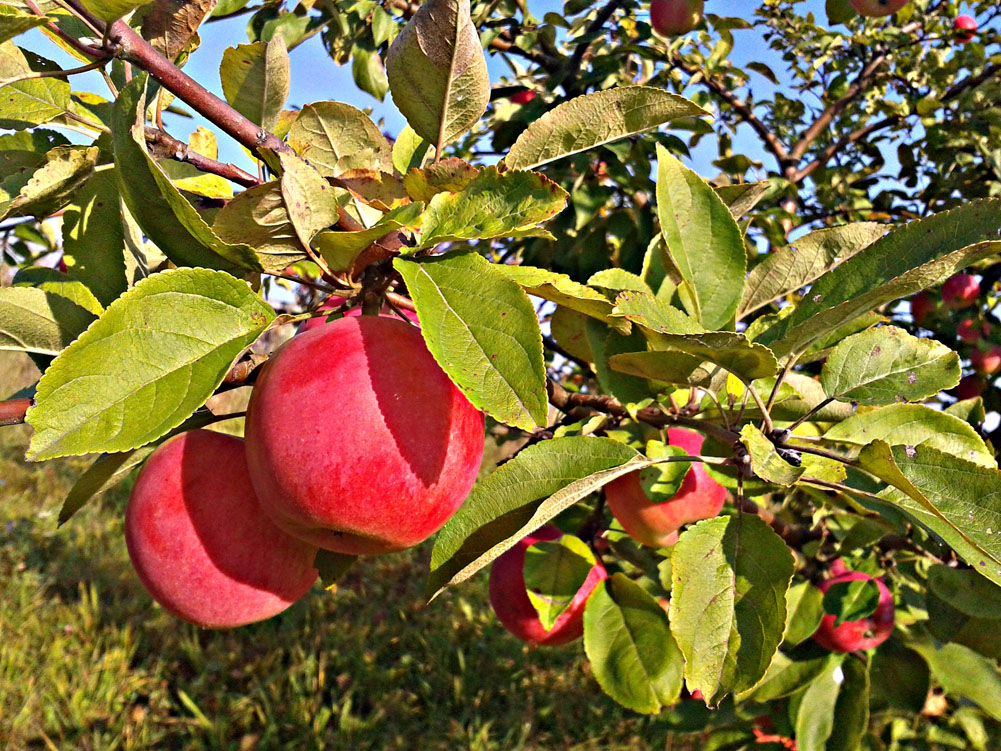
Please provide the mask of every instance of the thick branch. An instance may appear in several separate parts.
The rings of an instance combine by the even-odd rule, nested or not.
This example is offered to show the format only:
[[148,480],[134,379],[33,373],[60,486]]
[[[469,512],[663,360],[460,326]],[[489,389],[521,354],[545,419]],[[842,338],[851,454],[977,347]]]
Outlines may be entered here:
[[175,160],[189,163],[204,172],[215,174],[245,187],[253,187],[261,184],[259,179],[234,165],[217,161],[192,150],[183,142],[158,129],[147,126],[145,130],[145,137],[148,144],[161,147]]
[[279,138],[255,124],[182,71],[156,50],[123,21],[117,21],[109,27],[88,12],[78,0],[65,0],[81,17],[91,22],[96,28],[104,29],[107,42],[120,57],[147,72],[175,95],[225,132],[252,151],[262,147],[278,152],[290,153],[291,149]]
[[985,66],[987,67],[978,75],[969,77],[957,83],[948,89],[942,97],[942,102],[947,102],[957,97],[968,89],[975,88],[991,79],[995,77],[1001,76],[1001,65],[995,64]]
[[897,124],[902,118],[898,115],[894,115],[872,123],[847,134],[825,148],[818,157],[805,166],[792,172],[788,177],[792,183],[798,183],[824,165],[837,153],[847,146],[868,137],[873,133]]
[[25,414],[32,404],[33,399],[27,398],[5,400],[0,402],[0,426],[20,424],[24,422]]

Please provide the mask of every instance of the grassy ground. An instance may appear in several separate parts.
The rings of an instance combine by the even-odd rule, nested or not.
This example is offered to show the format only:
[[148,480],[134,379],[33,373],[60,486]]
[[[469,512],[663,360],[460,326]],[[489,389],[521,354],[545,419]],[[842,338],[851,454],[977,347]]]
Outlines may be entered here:
[[[0,428],[0,745],[10,749],[230,749],[475,750],[686,748],[688,744],[671,743],[662,718],[642,718],[623,710],[602,695],[588,671],[580,643],[556,650],[527,650],[494,621],[485,599],[485,576],[425,606],[422,594],[429,550],[365,560],[350,571],[333,595],[317,588],[281,616],[257,625],[221,632],[199,630],[172,618],[150,600],[130,568],[121,528],[127,490],[121,487],[87,506],[60,530],[55,527],[59,504],[88,461],[77,459],[25,464],[26,427]],[[0,352],[0,399],[38,376],[27,361]]]

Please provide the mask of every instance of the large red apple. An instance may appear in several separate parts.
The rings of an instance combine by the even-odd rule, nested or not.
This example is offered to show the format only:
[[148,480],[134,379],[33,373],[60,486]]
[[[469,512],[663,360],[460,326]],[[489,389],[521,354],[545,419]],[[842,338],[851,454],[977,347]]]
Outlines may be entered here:
[[528,596],[524,578],[524,568],[527,549],[535,543],[560,539],[562,531],[551,525],[546,525],[519,541],[515,546],[504,553],[492,564],[489,581],[490,602],[498,618],[508,631],[521,640],[532,644],[550,646],[561,645],[580,638],[583,633],[583,613],[586,601],[598,583],[606,578],[607,574],[600,562],[595,564],[569,606],[556,620],[551,629],[547,632]]
[[968,307],[976,301],[980,294],[979,282],[973,275],[966,273],[958,273],[949,278],[942,286],[942,298],[946,306],[955,309],[960,309]]
[[[609,509],[622,526],[634,539],[650,547],[667,547],[677,542],[678,530],[685,524],[717,516],[722,508],[727,490],[709,477],[701,463],[693,462],[675,495],[667,501],[655,503],[644,493],[639,472],[633,472],[613,480],[605,486],[605,497]],[[681,448],[690,455],[700,454],[704,438],[701,434],[681,428],[669,428],[668,443]]]
[[687,33],[695,28],[701,19],[704,11],[704,0],[652,0],[650,5],[651,23],[655,31],[662,36],[670,37]]
[[892,15],[908,4],[909,0],[851,0],[851,4],[858,14],[865,17],[882,17]]
[[894,623],[894,606],[892,594],[883,582],[882,578],[875,578],[863,573],[848,570],[841,561],[837,560],[832,567],[833,576],[820,584],[819,588],[823,593],[836,583],[852,581],[875,581],[880,593],[879,601],[875,611],[869,616],[857,621],[847,621],[835,627],[836,616],[826,613],[812,638],[824,648],[834,652],[843,653],[872,649],[887,640],[893,631]]
[[978,29],[978,22],[970,15],[963,14],[956,17],[953,23],[953,29],[955,33],[955,37],[958,42],[965,44],[973,40]]
[[195,430],[173,437],[157,448],[146,462],[131,493],[125,519],[125,535],[130,558],[142,583],[158,603],[175,615],[196,625],[212,628],[236,627],[278,614],[306,593],[318,575],[313,566],[316,548],[283,532],[263,513],[250,481],[242,439],[211,431]]
[[345,317],[291,338],[265,366],[253,391],[246,418],[246,447],[252,481],[267,513],[285,530],[318,546],[347,554],[377,554],[403,550],[424,540],[440,528],[464,501],[477,476],[483,449],[484,417],[451,382],[427,349],[418,329],[400,320],[376,316]]

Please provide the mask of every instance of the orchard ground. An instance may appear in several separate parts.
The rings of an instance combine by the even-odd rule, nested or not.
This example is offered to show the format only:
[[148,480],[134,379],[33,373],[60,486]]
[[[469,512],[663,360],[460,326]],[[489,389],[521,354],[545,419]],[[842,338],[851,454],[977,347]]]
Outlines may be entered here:
[[[8,750],[43,749],[110,751],[114,749],[373,749],[468,750],[562,749],[619,751],[670,748],[679,751],[698,748],[697,737],[669,739],[664,717],[644,718],[620,707],[598,690],[578,643],[559,649],[529,649],[506,632],[489,609],[485,574],[426,606],[423,590],[431,545],[396,555],[363,559],[339,582],[336,594],[323,593],[318,582],[308,596],[274,619],[231,631],[206,631],[181,623],[151,601],[129,564],[121,525],[131,483],[119,486],[81,511],[71,523],[57,530],[56,517],[63,497],[89,462],[83,457],[30,464],[22,461],[30,429],[20,426],[0,430],[0,581],[5,582],[0,607],[0,738]],[[26,357],[0,352],[0,390],[8,394],[32,382],[38,375]]]

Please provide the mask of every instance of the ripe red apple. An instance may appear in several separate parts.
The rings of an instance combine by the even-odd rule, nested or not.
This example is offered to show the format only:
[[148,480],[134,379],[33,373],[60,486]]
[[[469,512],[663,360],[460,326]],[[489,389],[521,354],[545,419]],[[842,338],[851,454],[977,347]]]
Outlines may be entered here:
[[978,29],[978,22],[970,15],[963,14],[956,17],[953,23],[953,30],[956,32],[955,37],[958,42],[965,44],[973,40]]
[[687,33],[694,29],[701,20],[704,10],[704,0],[652,0],[650,8],[651,23],[655,31],[662,36],[670,37]]
[[950,392],[960,401],[977,397],[982,395],[985,387],[984,383],[980,376],[971,374],[963,377],[955,387]]
[[515,104],[523,105],[533,100],[536,96],[536,92],[531,90],[526,89],[526,90],[521,91],[514,94],[510,97],[510,101]]
[[979,348],[975,348],[971,351],[970,358],[972,366],[977,373],[987,375],[991,375],[1001,370],[1001,347],[992,343],[986,352]]
[[490,602],[498,618],[508,631],[521,640],[535,645],[554,646],[564,644],[580,638],[583,633],[583,613],[586,601],[599,582],[606,578],[607,574],[600,562],[596,563],[569,606],[556,620],[551,630],[546,632],[528,596],[524,578],[524,568],[526,552],[529,547],[537,542],[557,540],[562,536],[562,531],[551,525],[546,525],[519,541],[515,546],[504,553],[492,564],[489,581]]
[[242,439],[207,430],[195,430],[170,438],[153,452],[140,473],[131,494],[125,518],[125,535],[130,558],[142,583],[157,602],[174,615],[196,625],[211,628],[235,627],[268,618],[282,611],[306,593],[318,575],[313,563],[317,548],[282,531],[263,513],[250,481]]
[[879,603],[872,615],[857,621],[847,621],[835,627],[836,616],[826,613],[812,638],[824,648],[834,652],[844,653],[871,649],[885,642],[892,633],[894,625],[894,606],[892,594],[883,582],[882,578],[873,578],[861,572],[849,571],[839,559],[832,567],[833,576],[820,584],[819,588],[823,593],[836,583],[851,581],[875,581],[880,593]]
[[979,283],[973,275],[966,273],[958,273],[949,278],[942,286],[942,298],[947,307],[955,309],[960,309],[968,307],[976,301],[980,293]]
[[364,316],[342,318],[291,338],[265,366],[252,393],[246,419],[246,447],[252,481],[265,510],[286,531],[323,548],[349,554],[377,554],[401,550],[419,543],[439,529],[464,501],[478,473],[484,442],[484,419],[434,361],[418,329],[396,318]]
[[883,17],[891,15],[901,9],[908,4],[909,0],[851,0],[851,4],[858,14],[865,17]]
[[[726,489],[710,478],[701,463],[693,462],[676,494],[669,500],[659,503],[652,502],[643,489],[638,471],[620,477],[605,485],[605,496],[609,509],[622,526],[634,539],[650,547],[667,547],[677,542],[678,530],[685,524],[717,516],[722,508],[726,495]],[[701,434],[682,428],[669,428],[668,433],[669,445],[678,446],[691,455],[699,455],[704,439]]]
[[988,336],[990,330],[989,326],[986,322],[982,323],[976,318],[969,317],[961,320],[957,327],[957,338],[961,341],[968,344],[975,344],[983,336]]
[[928,291],[924,290],[913,296],[910,300],[910,305],[912,318],[915,324],[919,326],[925,326],[931,315],[933,315],[937,309],[938,305],[936,298]]

